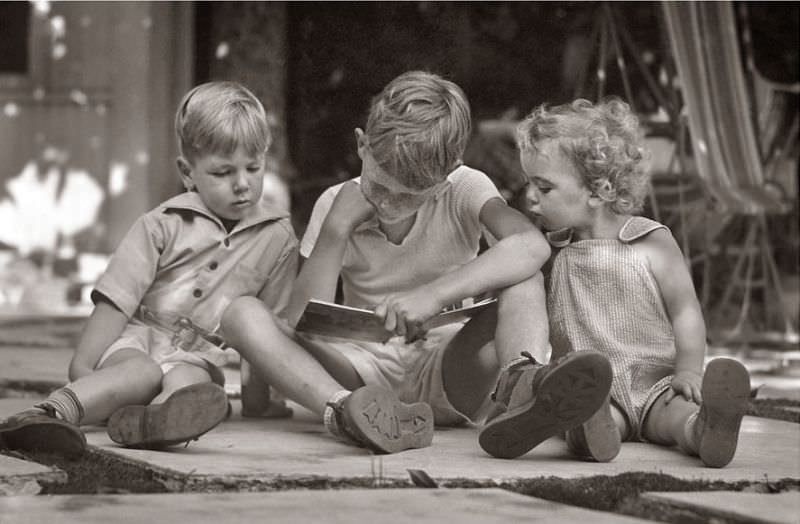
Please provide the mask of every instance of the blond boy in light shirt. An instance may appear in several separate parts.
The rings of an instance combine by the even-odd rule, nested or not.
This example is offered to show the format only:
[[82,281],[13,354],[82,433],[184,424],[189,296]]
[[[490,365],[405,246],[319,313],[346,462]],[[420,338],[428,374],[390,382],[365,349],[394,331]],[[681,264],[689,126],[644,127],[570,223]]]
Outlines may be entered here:
[[234,82],[212,82],[195,87],[185,96],[175,117],[180,153],[177,163],[182,182],[187,191],[165,202],[138,219],[122,241],[92,293],[95,308],[86,325],[69,368],[70,383],[33,408],[0,422],[0,446],[11,449],[48,451],[77,456],[85,449],[85,438],[78,426],[108,421],[108,432],[112,440],[126,446],[159,448],[197,438],[223,420],[229,410],[220,366],[225,363],[224,340],[215,331],[225,308],[237,297],[252,296],[279,317],[286,309],[297,268],[297,242],[286,212],[265,204],[261,198],[265,156],[271,138],[264,107],[248,89]]
[[[392,80],[373,101],[365,130],[356,129],[357,150],[362,162],[361,177],[329,189],[317,201],[300,251],[306,260],[294,287],[288,318],[294,324],[310,298],[334,301],[338,278],[342,279],[345,304],[371,308],[395,336],[386,344],[300,335],[290,344],[266,344],[282,335],[272,316],[257,300],[237,299],[223,316],[222,329],[245,358],[283,393],[321,416],[329,432],[377,452],[389,453],[431,445],[434,425],[479,424],[490,406],[489,420],[481,431],[479,442],[490,455],[508,457],[521,455],[545,439],[581,423],[597,409],[610,388],[610,367],[602,356],[588,352],[547,366],[548,335],[541,267],[551,253],[545,238],[525,217],[508,206],[485,174],[460,164],[470,130],[470,111],[465,95],[457,85],[433,74],[413,70]],[[497,294],[498,305],[466,323],[423,332],[421,325],[448,305],[489,292]],[[486,229],[498,241],[478,255],[481,229]]]

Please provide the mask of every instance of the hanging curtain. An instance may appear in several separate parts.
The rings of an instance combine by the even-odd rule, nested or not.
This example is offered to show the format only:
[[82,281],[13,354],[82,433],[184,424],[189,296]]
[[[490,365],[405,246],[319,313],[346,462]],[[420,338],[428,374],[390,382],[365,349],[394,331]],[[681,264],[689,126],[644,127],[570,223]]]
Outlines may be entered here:
[[687,114],[693,152],[699,174],[711,195],[723,210],[742,214],[757,214],[781,206],[774,197],[764,191],[765,179],[751,114],[751,109],[736,31],[736,23],[732,2],[679,2],[667,1],[662,4]]

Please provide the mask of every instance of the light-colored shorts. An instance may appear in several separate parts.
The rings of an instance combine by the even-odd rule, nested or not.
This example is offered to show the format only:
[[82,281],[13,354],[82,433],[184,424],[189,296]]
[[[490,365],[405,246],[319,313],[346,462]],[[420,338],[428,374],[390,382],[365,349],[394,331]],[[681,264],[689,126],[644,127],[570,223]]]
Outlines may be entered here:
[[407,345],[401,337],[394,337],[385,343],[352,340],[296,333],[296,339],[302,345],[336,350],[346,357],[366,385],[377,385],[393,390],[404,403],[427,402],[433,410],[435,424],[441,426],[457,426],[475,422],[470,417],[456,409],[448,399],[443,383],[442,362],[445,351],[450,342],[464,325],[457,323],[433,329],[428,332],[425,339]]
[[[135,349],[151,357],[160,367],[164,374],[180,364],[189,364],[197,366],[207,371],[214,382],[224,387],[225,380],[222,371],[217,365],[202,357],[202,353],[189,352],[176,348],[172,343],[173,334],[159,328],[152,327],[134,319],[125,328],[119,338],[105,350],[94,369],[99,369],[106,360],[113,354],[123,349]],[[221,352],[222,350],[216,347],[208,351]]]

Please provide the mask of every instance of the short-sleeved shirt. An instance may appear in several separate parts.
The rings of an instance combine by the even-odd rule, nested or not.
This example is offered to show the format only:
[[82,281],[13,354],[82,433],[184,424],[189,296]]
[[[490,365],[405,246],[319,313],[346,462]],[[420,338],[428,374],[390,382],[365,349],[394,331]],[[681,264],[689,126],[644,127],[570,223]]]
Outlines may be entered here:
[[[482,232],[480,212],[485,203],[492,198],[502,198],[494,184],[484,173],[462,165],[448,175],[446,184],[417,211],[414,225],[400,244],[391,243],[380,229],[377,217],[358,225],[347,242],[341,273],[345,305],[361,307],[375,307],[387,294],[412,290],[458,268],[476,257]],[[338,184],[327,189],[317,200],[300,246],[300,254],[306,258],[310,255],[326,216],[343,184]],[[360,183],[360,177],[352,180]]]
[[[138,326],[142,325],[141,306],[161,319],[168,321],[176,316],[187,318],[198,327],[208,331],[215,330],[225,309],[233,299],[244,296],[257,296],[279,316],[285,314],[297,268],[297,240],[286,212],[261,203],[229,232],[218,217],[208,209],[197,193],[187,192],[170,199],[139,218],[121,242],[93,291],[93,301],[99,293],[108,299]],[[168,336],[150,337],[151,343],[162,345],[169,342]],[[150,347],[150,353],[170,350]]]

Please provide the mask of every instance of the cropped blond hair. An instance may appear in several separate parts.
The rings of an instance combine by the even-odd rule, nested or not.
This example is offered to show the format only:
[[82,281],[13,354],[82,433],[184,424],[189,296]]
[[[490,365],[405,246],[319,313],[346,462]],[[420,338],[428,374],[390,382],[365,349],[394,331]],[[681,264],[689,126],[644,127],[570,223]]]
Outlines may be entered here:
[[271,141],[271,135],[264,107],[255,95],[245,87],[235,82],[223,81],[205,83],[195,87],[184,96],[175,117],[175,128],[181,155],[191,162],[201,155],[212,154],[232,155],[238,147],[242,147],[248,155],[253,157],[263,154],[267,149]]
[[471,130],[471,120],[469,104],[464,93],[457,85],[434,74],[421,71],[409,71],[395,78],[372,101],[365,131],[366,138],[373,157],[381,168],[405,186],[415,189],[426,189],[444,180],[449,172],[459,165]]
[[650,178],[647,163],[647,153],[643,146],[643,136],[637,116],[632,112],[628,104],[617,98],[609,98],[595,104],[583,99],[577,99],[571,103],[553,107],[539,106],[517,128],[517,143],[520,151],[536,152],[541,142],[555,140],[560,150],[574,165],[588,188],[596,195],[608,203],[610,208],[619,215],[640,211],[647,195]]

